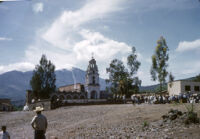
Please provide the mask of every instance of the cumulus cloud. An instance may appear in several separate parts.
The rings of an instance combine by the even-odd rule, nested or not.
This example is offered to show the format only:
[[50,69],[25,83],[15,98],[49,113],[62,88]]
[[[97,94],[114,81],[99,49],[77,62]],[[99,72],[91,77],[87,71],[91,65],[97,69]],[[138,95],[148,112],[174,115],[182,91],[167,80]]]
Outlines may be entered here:
[[81,8],[75,11],[64,11],[61,15],[61,16],[57,18],[42,36],[42,38],[51,44],[57,47],[59,47],[63,49],[68,49],[72,47],[74,45],[72,41],[74,37],[78,37],[80,36],[76,33],[81,29],[81,25],[92,22],[93,20],[97,19],[101,19],[107,17],[111,13],[122,9],[121,6],[125,1],[123,0],[90,0]]
[[176,51],[180,52],[192,50],[200,49],[200,39],[198,39],[194,41],[185,41],[179,42],[179,44],[176,50]]
[[97,59],[101,60],[102,61],[109,60],[114,57],[118,55],[116,54],[120,54],[123,55],[131,52],[131,46],[127,45],[126,43],[120,42],[107,38],[98,32],[92,32],[88,30],[82,30],[80,34],[81,34],[84,39],[76,44],[73,50],[77,55],[77,59],[80,60],[88,60],[90,56],[91,53],[94,53]]
[[52,60],[53,63],[55,63],[57,69],[60,69],[65,68],[69,69],[72,67],[77,67],[81,68],[86,69],[88,62],[91,58],[91,54],[94,53],[95,58],[97,62],[102,66],[98,68],[101,70],[102,74],[106,68],[106,67],[113,58],[117,58],[122,59],[123,55],[127,56],[131,51],[131,46],[130,46],[125,43],[116,41],[108,38],[98,32],[94,32],[89,30],[83,29],[79,34],[83,39],[80,41],[76,42],[72,48],[68,50],[62,50],[64,49],[57,47],[56,49],[53,45],[51,48],[48,44],[45,44],[45,41],[40,41],[33,45],[29,46],[29,47],[26,51],[26,58],[27,60],[32,62],[33,63],[37,63],[43,53],[47,55],[47,58]]
[[[119,42],[108,38],[99,32],[89,30],[83,27],[84,24],[89,24],[93,21],[97,19],[101,19],[109,17],[112,13],[117,11],[122,10],[121,5],[126,1],[122,0],[89,0],[80,9],[73,11],[65,11],[57,18],[53,22],[50,26],[40,29],[37,34],[35,43],[29,46],[29,47],[26,51],[26,58],[33,61],[37,61],[36,58],[32,59],[32,56],[40,58],[41,54],[44,53],[56,64],[57,69],[73,66],[81,68],[82,67],[86,67],[90,58],[92,53],[94,53],[95,57],[99,63],[103,64],[102,65],[101,69],[106,68],[105,65],[109,63],[112,58],[116,57],[118,58],[122,58],[122,55],[125,55],[131,51],[131,46],[130,46],[123,42]],[[66,64],[62,63],[68,63]]]
[[12,38],[0,37],[0,41],[11,41],[12,39]]
[[111,16],[111,13],[121,10],[121,5],[126,1],[122,0],[90,0],[81,8],[75,11],[65,11],[57,18],[53,22],[50,26],[46,26],[40,29],[36,33],[35,40],[36,41],[29,45],[25,52],[25,56],[24,60],[32,64],[24,66],[22,63],[24,62],[14,64],[6,66],[1,66],[0,71],[3,72],[7,70],[16,69],[24,71],[27,69],[33,69],[35,64],[37,64],[43,53],[56,65],[56,69],[61,69],[65,68],[70,69],[73,67],[77,67],[86,70],[89,61],[93,52],[99,68],[100,76],[106,78],[106,69],[113,58],[117,58],[123,60],[131,51],[131,46],[125,43],[114,40],[105,36],[101,33],[93,30],[87,29],[81,25],[88,24],[97,19],[107,18],[107,17]]
[[19,63],[12,64],[6,65],[1,65],[0,68],[0,74],[2,74],[2,73],[14,70],[23,71],[28,71],[34,69],[35,65],[31,63],[27,62],[21,62]]
[[43,3],[40,2],[33,5],[33,11],[36,13],[43,12]]

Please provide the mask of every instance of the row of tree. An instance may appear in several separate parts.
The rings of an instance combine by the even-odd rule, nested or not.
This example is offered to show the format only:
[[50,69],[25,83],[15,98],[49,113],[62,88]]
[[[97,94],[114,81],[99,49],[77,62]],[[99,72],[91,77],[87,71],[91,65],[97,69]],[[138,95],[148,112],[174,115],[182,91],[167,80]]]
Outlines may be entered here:
[[[107,88],[107,91],[111,92],[115,95],[126,95],[126,97],[130,97],[133,93],[137,93],[139,91],[139,87],[141,84],[141,80],[136,76],[139,68],[141,64],[137,59],[137,56],[135,47],[132,47],[132,51],[130,55],[127,56],[127,62],[125,66],[121,60],[117,59],[113,59],[110,64],[108,68],[106,68],[107,73],[109,74],[109,78],[105,81],[109,84],[109,88]],[[35,95],[35,97],[44,99],[45,98],[49,98],[50,93],[55,91],[56,89],[56,84],[55,86],[56,79],[55,70],[55,66],[51,61],[47,59],[45,55],[42,55],[40,62],[35,68],[32,78],[30,82],[31,87]],[[160,84],[160,91],[162,91],[163,87],[163,86],[166,82],[166,78],[168,74],[167,70],[168,64],[167,62],[169,58],[168,50],[169,52],[169,50],[165,40],[163,37],[159,37],[161,38],[157,41],[157,46],[156,46],[154,54],[152,56],[152,64],[150,72],[152,77],[153,82],[154,81],[158,80]],[[169,81],[173,81],[174,79],[173,75],[170,72],[169,77]]]
[[[110,83],[109,85],[110,87],[106,89],[116,95],[122,96],[123,95],[127,95],[125,96],[129,97],[134,93],[138,93],[141,82],[137,76],[137,72],[141,64],[137,59],[136,51],[135,47],[132,47],[132,52],[127,58],[127,64],[126,68],[124,64],[121,60],[117,59],[112,60],[109,67],[107,69],[107,73],[109,74],[109,78],[106,83]],[[161,92],[163,90],[163,86],[166,82],[166,79],[169,74],[169,80],[171,83],[174,79],[174,77],[171,72],[170,75],[167,70],[168,65],[169,53],[168,55],[169,50],[165,38],[161,36],[157,43],[154,54],[152,56],[152,65],[150,71],[153,82],[159,80],[160,86],[159,88]]]

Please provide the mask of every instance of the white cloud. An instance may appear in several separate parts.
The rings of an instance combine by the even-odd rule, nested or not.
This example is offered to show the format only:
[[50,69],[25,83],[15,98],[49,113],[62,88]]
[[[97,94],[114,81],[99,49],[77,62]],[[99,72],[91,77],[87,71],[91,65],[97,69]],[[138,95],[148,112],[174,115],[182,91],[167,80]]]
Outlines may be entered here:
[[176,51],[181,52],[192,50],[200,49],[200,39],[198,39],[194,41],[185,41],[179,42],[178,49],[177,47]]
[[33,5],[33,11],[36,13],[43,12],[43,3],[40,2]]
[[[86,70],[89,61],[93,52],[99,68],[100,76],[106,78],[107,76],[106,69],[113,58],[118,58],[123,60],[131,51],[131,46],[125,43],[114,40],[105,36],[101,33],[96,31],[92,31],[88,29],[85,29],[82,25],[87,23],[88,24],[93,21],[97,19],[107,18],[112,12],[116,11],[121,10],[121,5],[126,1],[122,0],[96,0],[92,1],[88,1],[83,7],[78,10],[74,11],[65,11],[57,18],[54,21],[49,27],[44,27],[36,32],[35,41],[34,43],[30,44],[25,52],[25,56],[24,60],[30,64],[25,65],[24,62],[14,64],[0,67],[0,73],[15,69],[24,71],[27,69],[33,69],[35,64],[37,64],[43,53],[56,65],[56,69],[61,69],[65,68],[70,69],[73,67],[77,67]],[[141,56],[138,52],[138,57],[142,57]]]
[[121,54],[122,55],[126,54],[131,52],[131,46],[128,45],[122,42],[115,41],[105,37],[101,34],[98,32],[92,32],[88,30],[82,30],[80,34],[81,34],[84,39],[84,40],[81,41],[77,43],[76,44],[73,50],[77,55],[77,60],[88,60],[90,57],[92,52],[93,54],[94,52],[95,57],[100,60],[103,61],[107,60],[111,60],[111,58],[116,57]]
[[81,8],[75,11],[64,11],[59,18],[56,19],[53,23],[41,37],[49,43],[57,47],[59,47],[63,49],[70,49],[74,45],[73,41],[74,37],[78,38],[80,34],[76,34],[81,30],[81,25],[92,22],[93,20],[97,19],[101,19],[107,17],[111,13],[122,9],[121,6],[126,0],[99,0],[90,0]]
[[131,46],[127,45],[126,43],[115,41],[104,36],[100,33],[98,32],[94,32],[87,30],[83,29],[80,33],[81,37],[82,36],[83,40],[76,42],[74,46],[69,50],[64,50],[58,47],[56,49],[54,46],[50,47],[50,46],[45,44],[45,42],[40,41],[36,42],[36,44],[29,46],[29,47],[26,51],[26,59],[32,63],[37,63],[39,60],[42,54],[46,54],[47,58],[52,60],[52,62],[56,64],[56,69],[68,68],[69,69],[72,67],[78,67],[84,69],[86,69],[92,53],[94,53],[94,56],[100,66],[99,67],[100,72],[104,73],[106,68],[109,64],[109,63],[113,58],[117,58],[121,59],[124,55],[127,56],[131,51]]
[[[122,5],[125,1],[123,0],[88,0],[83,7],[75,11],[65,11],[57,18],[54,21],[50,26],[46,26],[38,30],[35,37],[35,42],[29,45],[25,53],[24,61],[28,61],[28,62],[33,64],[37,64],[43,53],[56,65],[56,69],[68,68],[69,69],[72,67],[78,67],[86,70],[89,61],[91,57],[91,53],[93,52],[99,66],[99,70],[103,73],[112,58],[121,58],[129,52],[131,51],[131,47],[125,43],[116,41],[106,37],[99,32],[91,31],[81,26],[84,24],[89,23],[97,19],[101,19],[110,16],[110,13],[120,10]],[[1,72],[11,69],[19,69],[19,63],[14,64],[6,66],[1,66]],[[43,3],[36,3],[33,7],[34,12],[43,12]],[[6,68],[11,67],[13,68]]]
[[12,39],[12,38],[0,37],[0,41],[11,41]]
[[23,71],[28,71],[34,69],[35,65],[31,63],[27,62],[20,62],[22,63],[18,63],[6,65],[1,65],[0,68],[0,74],[2,74],[2,73],[14,70]]

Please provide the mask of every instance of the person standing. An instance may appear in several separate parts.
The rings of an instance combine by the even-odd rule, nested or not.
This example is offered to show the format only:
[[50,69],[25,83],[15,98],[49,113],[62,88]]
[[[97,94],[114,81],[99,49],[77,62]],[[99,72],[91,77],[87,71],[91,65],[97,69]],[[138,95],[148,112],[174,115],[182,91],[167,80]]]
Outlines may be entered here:
[[0,139],[10,139],[10,135],[9,134],[6,130],[6,126],[2,126],[2,131],[0,133]]
[[45,136],[46,130],[48,125],[46,117],[40,113],[44,110],[42,107],[35,107],[37,108],[33,111],[35,111],[37,115],[33,117],[33,120],[32,118],[31,124],[32,126],[35,131],[34,132],[34,139],[43,139],[47,138]]

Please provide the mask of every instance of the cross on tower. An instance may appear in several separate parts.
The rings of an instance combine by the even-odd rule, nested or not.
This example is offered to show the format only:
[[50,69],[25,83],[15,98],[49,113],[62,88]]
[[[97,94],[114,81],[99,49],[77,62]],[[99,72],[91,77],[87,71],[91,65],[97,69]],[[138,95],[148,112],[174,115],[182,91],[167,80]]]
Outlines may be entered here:
[[94,57],[94,53],[92,51],[92,60]]

